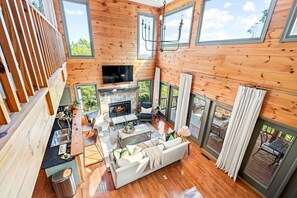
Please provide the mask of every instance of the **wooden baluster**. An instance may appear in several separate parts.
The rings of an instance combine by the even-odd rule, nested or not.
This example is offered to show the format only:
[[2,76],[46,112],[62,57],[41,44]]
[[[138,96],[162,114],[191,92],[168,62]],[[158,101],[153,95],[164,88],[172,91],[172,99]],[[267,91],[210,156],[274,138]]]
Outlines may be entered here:
[[[23,51],[21,45],[18,32],[15,25],[12,14],[10,8],[7,4],[6,0],[1,0],[2,12],[5,23],[10,36],[10,40],[12,44],[17,61],[19,64],[20,70],[21,70],[26,89],[27,93],[29,96],[33,96],[35,94],[34,91],[33,85],[31,79],[28,69],[25,59]],[[5,51],[4,47],[3,50]]]
[[35,16],[35,12],[30,6],[29,11],[32,17],[32,20],[36,30],[36,34],[37,34],[40,47],[42,54],[42,59],[43,59],[45,64],[45,68],[47,73],[48,79],[51,75],[51,73],[49,67],[49,61],[47,56],[46,55],[45,49],[44,45],[45,45],[43,41],[41,31],[38,24],[37,20]]
[[9,74],[9,70],[5,61],[6,60],[3,52],[1,46],[0,47],[0,78],[2,86],[3,89],[7,99],[7,102],[11,112],[16,112],[20,111],[21,107],[20,106],[19,100],[16,93],[13,83],[11,79],[8,75]]
[[[42,78],[38,79],[38,72],[39,74],[38,66],[36,65],[34,66],[32,58],[30,52],[29,48],[29,44],[30,44],[25,31],[24,29],[24,25],[22,24],[20,16],[18,11],[17,6],[14,1],[16,0],[6,0],[6,4],[7,6],[11,11],[12,21],[13,19],[16,29],[16,30],[19,36],[20,44],[20,48],[22,48],[22,49],[26,63],[30,76],[34,90],[39,90],[39,80],[41,83],[41,79]],[[37,68],[37,72],[36,70]]]
[[[45,68],[45,60],[43,60],[42,55],[42,54],[39,43],[38,44],[38,39],[34,23],[32,16],[31,11],[28,6],[29,6],[26,0],[21,0],[21,1],[17,1],[19,9],[22,9],[24,12],[27,22],[31,37],[33,45],[35,52],[36,58],[38,62],[39,67],[43,81],[43,84],[46,88],[48,85],[48,78],[49,76]],[[20,2],[22,1],[22,3]]]
[[52,68],[53,61],[51,59],[49,49],[47,38],[44,31],[43,24],[40,18],[40,15],[34,10],[33,14],[34,14],[37,24],[38,25],[41,36],[41,40],[42,40],[45,53],[46,58],[47,57],[50,74],[51,76],[54,72],[53,67]]
[[1,95],[0,96],[0,125],[4,125],[9,123],[10,121],[9,112],[8,112],[6,107],[5,104],[5,103]]
[[18,64],[11,41],[9,35],[9,34],[5,25],[4,19],[1,11],[0,13],[0,35],[1,33],[0,39],[0,43],[2,47],[5,59],[6,59],[7,63],[9,69],[12,74],[16,88],[17,88],[17,92],[20,102],[28,102],[28,96],[25,87],[23,78],[18,66]]

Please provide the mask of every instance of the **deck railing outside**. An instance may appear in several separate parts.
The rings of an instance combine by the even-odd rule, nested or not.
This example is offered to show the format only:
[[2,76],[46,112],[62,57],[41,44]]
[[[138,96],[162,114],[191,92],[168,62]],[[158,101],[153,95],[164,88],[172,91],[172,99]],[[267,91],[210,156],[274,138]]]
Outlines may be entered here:
[[42,14],[30,3],[25,0],[0,0],[0,80],[1,84],[0,105],[0,125],[7,124],[10,122],[10,113],[21,111],[21,103],[27,103],[30,96],[34,96],[41,88],[48,87],[48,80],[58,68],[62,66],[66,59],[63,45],[62,36],[55,27],[52,26]]

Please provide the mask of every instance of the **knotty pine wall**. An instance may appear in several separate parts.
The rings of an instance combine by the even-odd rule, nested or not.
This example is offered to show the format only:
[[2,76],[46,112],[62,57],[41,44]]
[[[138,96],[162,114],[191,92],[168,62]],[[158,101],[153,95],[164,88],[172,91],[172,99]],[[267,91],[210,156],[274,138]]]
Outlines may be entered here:
[[[192,90],[193,92],[233,106],[239,84],[256,85],[263,87],[281,91],[268,91],[262,108],[261,115],[262,116],[293,127],[297,128],[297,42],[283,43],[279,42],[281,36],[289,14],[293,4],[293,0],[278,0],[272,18],[264,43],[256,44],[230,45],[195,46],[196,36],[201,5],[202,0],[196,0],[193,24],[190,47],[182,47],[176,52],[164,52],[158,54],[157,64],[161,69],[161,81],[178,86],[180,73],[184,72],[193,74],[193,79]],[[176,0],[167,6],[168,11],[173,10],[193,1],[191,0]],[[296,95],[291,95],[283,92],[289,92]],[[216,77],[216,79],[211,78]]]
[[[128,65],[134,65],[134,81],[132,84],[136,84],[138,79],[153,79],[155,66],[155,60],[137,60],[137,13],[140,12],[151,14],[158,15],[158,9],[147,6],[130,2],[127,0],[90,0],[89,2],[94,48],[95,58],[91,59],[73,59],[67,58],[68,76],[67,84],[71,85],[73,100],[74,98],[74,85],[80,83],[97,83],[98,88],[109,87],[117,87],[130,85],[130,83],[104,84],[102,82],[102,65],[115,65],[119,64]],[[59,0],[54,0],[54,4],[59,30],[64,37],[64,46],[68,56],[65,40],[65,36],[60,9]]]

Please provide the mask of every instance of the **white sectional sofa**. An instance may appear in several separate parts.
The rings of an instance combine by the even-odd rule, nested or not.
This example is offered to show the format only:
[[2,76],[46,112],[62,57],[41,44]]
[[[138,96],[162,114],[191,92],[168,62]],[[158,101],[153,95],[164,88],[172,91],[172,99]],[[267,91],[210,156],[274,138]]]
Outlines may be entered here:
[[149,174],[157,170],[175,162],[182,159],[188,147],[189,142],[188,141],[186,142],[182,142],[170,148],[166,148],[162,151],[161,151],[163,155],[162,157],[163,159],[160,166],[154,167],[156,168],[150,169],[149,157],[145,157],[140,160],[127,165],[122,167],[117,167],[117,165],[110,154],[110,169],[115,187],[117,189],[125,185]]

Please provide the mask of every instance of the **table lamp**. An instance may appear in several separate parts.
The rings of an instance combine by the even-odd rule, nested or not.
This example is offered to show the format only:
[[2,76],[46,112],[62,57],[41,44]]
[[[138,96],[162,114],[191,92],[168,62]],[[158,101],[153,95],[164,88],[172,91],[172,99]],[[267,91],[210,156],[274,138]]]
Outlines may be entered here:
[[182,139],[183,142],[187,141],[187,136],[188,138],[191,134],[189,128],[187,126],[183,126],[179,131],[179,135],[181,135]]

